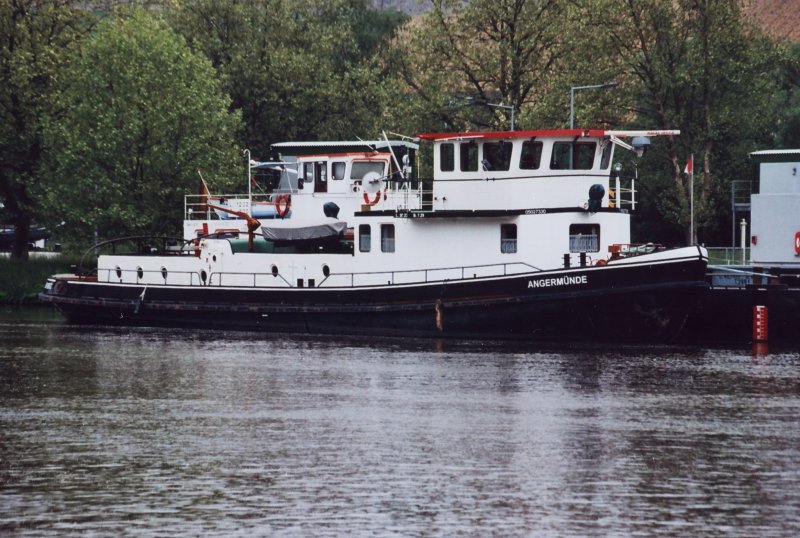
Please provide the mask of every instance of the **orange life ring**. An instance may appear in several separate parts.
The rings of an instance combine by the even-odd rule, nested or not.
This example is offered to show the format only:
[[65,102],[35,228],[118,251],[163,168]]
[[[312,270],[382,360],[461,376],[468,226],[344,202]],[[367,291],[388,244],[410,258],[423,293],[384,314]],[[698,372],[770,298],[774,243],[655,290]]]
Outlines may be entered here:
[[375,196],[374,200],[370,200],[368,194],[369,193],[363,192],[363,197],[365,204],[372,206],[376,205],[380,200],[381,194],[379,190],[375,195]]
[[289,212],[291,205],[291,196],[288,194],[282,194],[276,197],[275,206],[276,212],[279,217],[283,217]]

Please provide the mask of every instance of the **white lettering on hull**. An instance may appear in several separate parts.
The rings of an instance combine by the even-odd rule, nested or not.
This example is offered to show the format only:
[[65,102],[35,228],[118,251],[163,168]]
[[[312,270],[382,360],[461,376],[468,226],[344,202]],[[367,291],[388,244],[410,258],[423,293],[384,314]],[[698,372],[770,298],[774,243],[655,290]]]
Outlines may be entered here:
[[560,286],[568,286],[586,284],[588,283],[587,279],[587,275],[581,275],[577,276],[566,276],[533,280],[529,280],[528,285],[528,289],[533,288],[553,287]]

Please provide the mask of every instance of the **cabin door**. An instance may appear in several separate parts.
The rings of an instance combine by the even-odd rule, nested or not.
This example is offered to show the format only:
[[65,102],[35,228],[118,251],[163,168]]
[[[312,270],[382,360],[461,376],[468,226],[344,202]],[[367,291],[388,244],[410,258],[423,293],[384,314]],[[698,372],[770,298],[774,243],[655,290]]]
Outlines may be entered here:
[[328,185],[327,162],[313,162],[314,182],[314,193],[326,193],[328,190]]

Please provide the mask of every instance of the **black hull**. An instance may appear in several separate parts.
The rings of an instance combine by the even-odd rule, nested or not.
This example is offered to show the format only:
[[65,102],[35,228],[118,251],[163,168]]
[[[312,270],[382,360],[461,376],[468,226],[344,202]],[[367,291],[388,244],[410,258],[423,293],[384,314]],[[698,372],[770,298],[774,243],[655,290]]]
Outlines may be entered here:
[[800,344],[800,288],[784,286],[748,286],[740,288],[712,287],[688,319],[680,340],[687,342],[706,342],[724,344],[741,344],[753,341],[753,307],[766,305],[768,314],[767,341],[778,344]]
[[556,341],[592,341],[661,342],[673,340],[683,327],[688,314],[708,288],[704,281],[705,259],[699,254],[669,261],[641,262],[601,267],[586,267],[493,278],[482,278],[411,285],[393,285],[357,288],[228,288],[209,286],[180,287],[109,284],[63,279],[39,297],[56,305],[69,321],[77,323],[181,327],[311,333],[397,335],[447,337],[493,337]]

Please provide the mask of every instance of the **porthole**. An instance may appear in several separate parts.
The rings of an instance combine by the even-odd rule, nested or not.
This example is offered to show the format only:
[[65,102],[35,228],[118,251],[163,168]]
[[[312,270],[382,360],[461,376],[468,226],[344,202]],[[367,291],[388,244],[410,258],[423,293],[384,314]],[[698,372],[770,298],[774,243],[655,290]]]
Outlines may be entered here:
[[168,274],[167,268],[162,266],[161,269],[161,273],[162,277],[164,280],[166,282]]
[[272,265],[271,268],[271,273],[273,277],[277,277],[279,273],[278,267],[276,265]]
[[140,281],[143,277],[143,270],[141,267],[137,267],[137,277]]
[[328,265],[326,264],[325,263],[322,267],[322,272],[325,278],[326,277],[327,278],[330,274],[330,269]]
[[118,266],[116,266],[115,270],[117,277],[121,279],[122,277],[122,271],[120,267]]
[[217,259],[216,255],[213,255],[212,257],[212,261],[215,262],[217,261]]
[[202,270],[200,274],[201,279],[203,283],[205,283],[207,279],[207,274],[205,270]]

